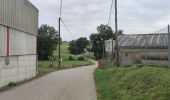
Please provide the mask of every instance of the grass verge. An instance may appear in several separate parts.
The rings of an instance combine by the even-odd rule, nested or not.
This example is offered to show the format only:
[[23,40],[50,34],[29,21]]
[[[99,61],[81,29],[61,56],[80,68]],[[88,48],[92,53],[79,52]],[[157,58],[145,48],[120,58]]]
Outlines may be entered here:
[[149,66],[140,67],[134,66],[130,66],[132,67],[117,68],[117,67],[105,69],[98,69],[96,70],[94,75],[95,77],[96,85],[98,96],[98,100],[170,100],[170,69],[164,68],[153,67]]
[[56,67],[58,66],[58,63],[56,62],[54,62],[54,67],[49,67],[49,61],[39,61],[38,66],[39,64],[39,76],[42,76],[48,73],[53,72],[58,70],[67,69],[78,67],[86,66],[94,64],[92,62],[86,61],[78,61],[74,60],[76,61],[63,61],[62,64],[61,68]]

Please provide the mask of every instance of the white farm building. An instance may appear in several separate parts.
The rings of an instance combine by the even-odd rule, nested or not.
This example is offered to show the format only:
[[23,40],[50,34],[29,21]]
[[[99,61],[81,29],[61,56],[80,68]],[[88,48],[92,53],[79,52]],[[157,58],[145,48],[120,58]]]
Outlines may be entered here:
[[36,69],[37,63],[36,65],[37,53],[36,47],[37,43],[38,23],[38,9],[27,0],[0,0],[0,87],[4,86],[10,83],[11,82],[18,82],[26,80],[32,78],[36,76]]

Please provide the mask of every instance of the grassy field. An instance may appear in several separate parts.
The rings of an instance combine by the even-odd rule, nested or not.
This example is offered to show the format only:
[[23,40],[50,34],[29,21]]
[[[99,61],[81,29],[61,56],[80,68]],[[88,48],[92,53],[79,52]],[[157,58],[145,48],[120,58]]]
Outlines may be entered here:
[[148,66],[142,67],[133,66],[131,67],[119,68],[113,67],[115,68],[101,69],[97,69],[95,73],[95,78],[98,96],[98,100],[170,100],[170,69],[166,68],[161,68]]
[[[63,43],[61,46],[61,56],[63,60],[67,60],[70,55],[71,57],[71,55],[68,50],[69,45],[67,43]],[[57,48],[54,52],[54,56],[57,57],[58,55],[58,46]]]
[[[78,57],[69,53],[68,49],[68,45],[67,43],[63,43],[61,46],[61,51],[62,61],[61,68],[58,68],[58,64],[57,60],[58,56],[57,58],[58,53],[57,48],[54,52],[54,55],[55,59],[53,68],[51,68],[50,69],[49,64],[50,66],[49,61],[40,61],[38,62],[39,70],[39,76],[41,76],[48,73],[58,70],[64,69],[68,69],[71,68],[84,66],[91,65],[92,63],[88,61],[83,61],[77,60]],[[71,56],[76,60],[70,61],[72,60],[68,60],[69,56]]]

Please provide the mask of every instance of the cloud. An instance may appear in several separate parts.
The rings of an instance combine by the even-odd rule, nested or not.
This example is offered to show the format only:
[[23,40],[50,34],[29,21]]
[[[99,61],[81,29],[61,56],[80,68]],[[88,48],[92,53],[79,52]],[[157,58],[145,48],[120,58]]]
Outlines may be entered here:
[[[160,29],[168,24],[168,21],[170,24],[170,16],[169,11],[170,7],[169,5],[170,1],[166,0],[118,0],[118,20],[119,28],[125,30],[123,31],[127,34],[138,33],[144,33],[153,32]],[[109,11],[111,2],[111,0],[63,0],[63,3],[62,18],[72,33],[75,38],[81,37],[89,37],[90,34],[93,33],[97,32],[96,27],[101,24],[106,24],[108,20]],[[60,0],[29,0],[39,9],[40,13],[39,20],[39,25],[44,24],[48,24],[54,26],[57,30],[58,28],[58,24],[59,10]],[[62,25],[62,36],[63,40],[72,40],[72,38]],[[114,10],[113,13],[111,21],[111,27],[112,25],[114,31]]]

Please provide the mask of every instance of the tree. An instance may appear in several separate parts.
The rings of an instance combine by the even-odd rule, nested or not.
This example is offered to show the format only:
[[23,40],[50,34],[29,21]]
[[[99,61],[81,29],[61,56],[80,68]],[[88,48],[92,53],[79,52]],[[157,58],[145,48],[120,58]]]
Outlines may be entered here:
[[73,40],[69,43],[69,48],[68,49],[71,54],[77,54],[77,51],[76,42],[77,41]]
[[102,58],[103,51],[104,41],[101,35],[102,34],[92,34],[90,37],[90,39],[92,43],[92,50],[94,53],[94,55],[97,60]]
[[82,37],[76,40],[74,40],[69,43],[69,47],[68,50],[69,50],[71,54],[75,54],[76,55],[81,54],[85,52],[84,49],[86,49],[89,44],[89,41],[86,39],[88,38]]
[[59,38],[58,37],[58,32],[54,29],[56,28],[47,25],[43,25],[39,28],[38,33],[38,47],[37,45],[38,52],[38,56],[39,60],[49,60],[47,59],[51,56],[53,56],[53,52],[56,48],[58,43]]
[[94,52],[94,56],[95,56],[97,60],[102,58],[103,52],[105,52],[104,49],[105,41],[111,39],[115,40],[117,35],[120,36],[118,35],[123,35],[123,30],[119,30],[117,34],[115,34],[110,26],[101,24],[101,25],[97,27],[97,29],[98,33],[91,34],[90,38],[92,45],[92,51]]
[[92,51],[94,52],[94,56],[95,56],[97,60],[102,58],[103,53],[104,51],[103,52],[104,48],[104,41],[109,39],[114,38],[115,40],[115,36],[113,32],[113,31],[110,26],[105,25],[101,25],[97,27],[97,29],[98,33],[92,34],[90,37],[90,39],[92,43]]
[[113,32],[112,28],[110,26],[101,24],[101,25],[97,27],[98,34],[100,34],[103,39],[106,40],[111,39],[109,38],[114,38],[115,40],[115,34]]

